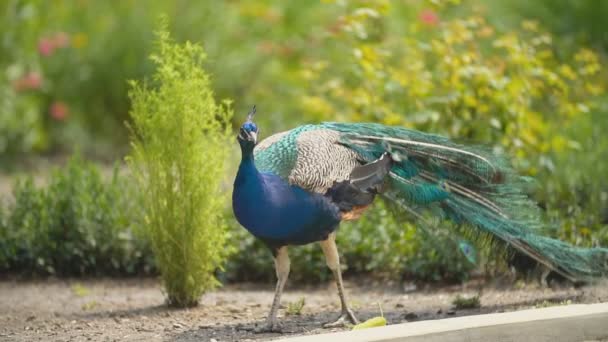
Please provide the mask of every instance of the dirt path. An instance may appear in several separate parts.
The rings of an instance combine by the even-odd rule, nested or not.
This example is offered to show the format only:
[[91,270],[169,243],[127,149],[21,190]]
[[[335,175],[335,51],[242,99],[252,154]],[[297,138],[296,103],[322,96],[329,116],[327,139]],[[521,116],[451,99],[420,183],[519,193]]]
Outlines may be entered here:
[[[0,281],[0,341],[219,341],[265,341],[287,335],[315,334],[331,331],[321,328],[322,323],[336,318],[339,307],[335,287],[331,284],[307,288],[287,289],[283,303],[295,302],[304,296],[306,303],[300,316],[286,316],[283,308],[280,313],[286,335],[274,334],[255,335],[251,330],[265,317],[272,298],[272,284],[264,285],[241,284],[227,286],[216,292],[205,295],[199,307],[185,310],[167,309],[161,290],[154,279],[64,281],[58,280],[27,282]],[[480,309],[452,310],[451,303],[457,294],[474,294],[478,292],[470,285],[406,293],[398,286],[347,282],[347,292],[360,319],[364,320],[379,314],[378,303],[381,303],[384,313],[390,324],[491,312],[516,310],[538,306],[557,305],[568,301],[590,303],[608,300],[608,287],[599,285],[577,289],[571,288],[553,290],[529,286],[519,289],[498,289],[490,287],[483,288]]]

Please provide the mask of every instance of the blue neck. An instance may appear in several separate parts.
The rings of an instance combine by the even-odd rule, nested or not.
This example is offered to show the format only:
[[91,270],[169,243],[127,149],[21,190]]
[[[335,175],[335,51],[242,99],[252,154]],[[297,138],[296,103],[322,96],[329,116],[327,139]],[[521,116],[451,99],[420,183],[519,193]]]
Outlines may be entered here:
[[[241,143],[242,158],[235,181],[234,187],[243,186],[245,181],[248,179],[252,181],[259,178],[259,173],[255,165],[253,151],[253,149]],[[252,183],[248,185],[253,185]]]
[[329,233],[336,228],[340,220],[338,207],[333,204],[322,195],[309,192],[297,186],[292,186],[284,179],[277,175],[270,172],[259,172],[255,165],[253,153],[253,148],[245,144],[241,144],[242,158],[234,184],[234,189],[232,199],[234,213],[239,223],[254,235],[268,242],[271,241],[276,244],[302,244],[325,239]]

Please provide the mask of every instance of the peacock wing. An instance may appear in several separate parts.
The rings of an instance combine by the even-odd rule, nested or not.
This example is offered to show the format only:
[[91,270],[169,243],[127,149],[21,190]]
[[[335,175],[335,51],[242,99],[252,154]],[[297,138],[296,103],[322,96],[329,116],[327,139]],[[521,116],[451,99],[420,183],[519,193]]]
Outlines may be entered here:
[[335,183],[348,179],[351,172],[364,161],[355,151],[339,143],[340,137],[339,132],[314,125],[305,125],[292,130],[276,134],[264,140],[257,145],[254,152],[256,166],[260,172],[270,172],[280,176],[292,184],[307,190],[319,193],[326,193]]

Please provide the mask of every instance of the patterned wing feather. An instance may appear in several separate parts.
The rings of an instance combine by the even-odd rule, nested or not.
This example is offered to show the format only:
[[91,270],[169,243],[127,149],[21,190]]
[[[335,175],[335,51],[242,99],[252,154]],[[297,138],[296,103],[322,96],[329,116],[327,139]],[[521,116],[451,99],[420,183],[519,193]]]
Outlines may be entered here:
[[332,130],[324,129],[318,129],[309,131],[303,132],[297,137],[297,158],[296,163],[289,177],[289,183],[297,185],[305,189],[320,193],[325,193],[335,182],[339,182],[347,179],[354,168],[361,164],[358,154],[352,150],[338,143],[340,137],[340,133]]
[[312,125],[305,125],[292,130],[273,135],[259,143],[255,149],[255,159],[257,168],[262,172],[270,172],[278,175],[292,184],[313,192],[324,193],[336,182],[346,180],[354,168],[361,164],[362,160],[356,152],[344,146],[339,143],[340,133],[336,131]]

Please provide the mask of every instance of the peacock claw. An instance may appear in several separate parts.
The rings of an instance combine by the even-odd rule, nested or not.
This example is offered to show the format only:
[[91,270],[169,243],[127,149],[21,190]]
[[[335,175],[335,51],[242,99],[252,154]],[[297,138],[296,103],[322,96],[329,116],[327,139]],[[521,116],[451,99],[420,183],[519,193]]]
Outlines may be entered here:
[[277,333],[281,333],[283,332],[283,328],[281,324],[276,321],[270,321],[272,322],[267,322],[263,325],[255,328],[253,333],[273,333],[271,332]]
[[353,324],[355,325],[359,323],[358,319],[355,316],[352,310],[348,309],[344,310],[343,310],[339,318],[334,322],[329,322],[323,325],[324,328],[329,328],[344,327],[348,325],[349,324]]

